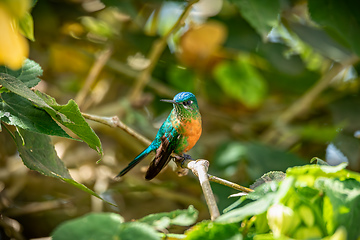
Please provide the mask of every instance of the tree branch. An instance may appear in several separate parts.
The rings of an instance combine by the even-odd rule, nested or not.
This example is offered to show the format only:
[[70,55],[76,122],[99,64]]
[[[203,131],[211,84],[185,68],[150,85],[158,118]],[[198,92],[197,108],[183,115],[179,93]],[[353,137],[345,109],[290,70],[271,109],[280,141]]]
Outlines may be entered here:
[[151,141],[133,129],[129,127],[120,120],[117,116],[109,117],[105,117],[87,114],[86,113],[82,113],[82,116],[87,119],[95,121],[109,126],[113,128],[120,128],[130,135],[142,142],[146,145],[150,145],[151,143]]
[[192,171],[198,178],[203,191],[204,196],[209,209],[210,214],[211,218],[213,221],[220,216],[219,210],[217,206],[215,198],[211,188],[207,172],[208,171],[209,163],[207,160],[200,159],[195,161],[191,160],[188,160],[184,161],[184,166]]
[[237,184],[224,179],[222,179],[218,177],[208,174],[208,177],[210,181],[218,183],[231,188],[247,193],[253,192],[253,190],[251,189]]

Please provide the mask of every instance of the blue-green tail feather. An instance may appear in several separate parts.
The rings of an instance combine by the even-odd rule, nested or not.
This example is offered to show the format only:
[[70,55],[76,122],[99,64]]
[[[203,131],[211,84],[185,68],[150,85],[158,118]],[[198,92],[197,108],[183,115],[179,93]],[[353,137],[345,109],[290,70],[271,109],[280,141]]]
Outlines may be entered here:
[[116,177],[116,178],[120,177],[124,175],[134,167],[142,160],[152,151],[154,150],[153,148],[153,144],[152,144],[143,151],[136,157],[135,156],[134,160],[129,163],[127,167],[122,170]]

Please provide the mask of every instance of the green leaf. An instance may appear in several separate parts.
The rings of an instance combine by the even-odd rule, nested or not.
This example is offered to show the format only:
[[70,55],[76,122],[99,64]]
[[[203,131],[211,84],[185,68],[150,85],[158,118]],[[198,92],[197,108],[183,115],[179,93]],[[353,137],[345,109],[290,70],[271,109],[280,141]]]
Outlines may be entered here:
[[10,125],[12,125],[31,131],[44,134],[58,136],[62,137],[71,138],[51,117],[47,112],[42,109],[36,107],[28,100],[13,93],[9,92],[10,93],[2,93],[0,96],[0,117],[2,121]]
[[144,239],[149,240],[161,240],[160,236],[153,228],[148,225],[144,223],[136,222],[128,222],[130,223],[125,223],[121,225],[121,227],[119,235],[119,239],[124,240]]
[[186,232],[187,238],[186,236],[186,240],[204,240],[202,239],[211,240],[226,240],[224,239],[231,240],[240,240],[242,239],[242,235],[239,230],[239,227],[235,224],[223,224],[216,222],[208,221],[204,221],[200,223],[199,223]]
[[8,74],[0,73],[0,83],[9,90],[27,99],[37,106],[43,109],[47,112],[57,121],[72,131],[84,141],[92,148],[102,155],[102,148],[101,143],[98,137],[91,128],[82,116],[80,111],[76,103],[72,99],[65,105],[60,105],[56,103],[55,99],[45,94],[38,91],[35,93],[28,88],[23,82],[12,76]]
[[280,183],[276,182],[272,181],[273,182],[269,182],[259,185],[261,186],[256,187],[256,190],[253,192],[248,193],[248,194],[241,197],[236,201],[226,208],[225,208],[223,212],[226,213],[236,208],[241,205],[244,201],[248,199],[253,200],[257,200],[264,196],[270,192],[274,192],[277,191],[279,184]]
[[117,214],[113,213],[91,213],[79,218],[65,222],[60,225],[53,231],[52,236],[52,240],[67,240],[71,239],[84,240],[92,239],[101,240],[116,239],[119,235],[121,225],[124,221],[123,217]]
[[46,135],[32,132],[19,128],[15,134],[15,139],[18,150],[21,157],[24,163],[29,169],[37,171],[47,176],[58,178],[73,185],[74,186],[98,198],[103,200],[100,196],[85,186],[73,180],[64,164],[57,155],[53,145],[52,145],[50,137]]
[[264,41],[272,28],[278,25],[279,20],[280,8],[280,4],[278,0],[270,1],[272,0],[233,0],[233,2],[239,9],[242,15],[249,23],[261,36]]
[[258,107],[264,99],[266,94],[267,88],[266,84],[263,78],[253,66],[249,64],[249,62],[244,59],[240,59],[236,62],[224,62],[218,65],[217,66],[214,71],[214,75],[215,79],[227,96],[240,101],[245,105],[250,108]]
[[32,41],[35,41],[34,36],[34,28],[33,19],[30,13],[27,12],[24,17],[19,20],[19,25],[21,34]]
[[338,227],[343,226],[346,228],[348,234],[347,239],[356,239],[360,234],[360,229],[358,226],[358,221],[360,218],[360,210],[359,206],[360,200],[360,182],[353,179],[347,179],[343,181],[338,179],[328,178],[318,178],[315,183],[315,187],[324,192],[326,196],[330,201],[330,204],[324,204],[324,219],[328,232],[330,235],[334,234]]
[[314,162],[319,165],[324,165],[329,166],[329,164],[325,161],[317,157],[313,157],[310,162],[310,163],[314,163]]
[[35,86],[41,81],[38,77],[42,75],[43,73],[42,69],[39,64],[29,59],[26,59],[23,64],[22,68],[19,69],[15,71],[10,69],[5,66],[0,66],[0,73],[5,73],[10,75],[14,77],[23,82],[26,86],[30,88]]
[[253,189],[265,183],[275,181],[281,181],[285,179],[286,175],[284,172],[278,171],[270,171],[262,176],[253,183],[250,187],[252,189]]
[[216,222],[225,223],[232,223],[239,222],[250,216],[257,215],[264,213],[270,206],[273,202],[276,196],[276,192],[270,192],[260,199],[253,202],[249,203],[244,206],[228,212],[222,215],[217,219],[216,218]]
[[120,215],[113,213],[91,213],[82,217],[72,220],[66,222],[57,227],[52,234],[52,240],[66,240],[70,239],[83,240],[89,240],[93,239],[100,240],[116,239],[127,240],[139,239],[154,240],[160,240],[160,237],[155,230],[146,224],[137,222],[124,223],[123,219]]
[[29,169],[37,171],[45,175],[60,178],[71,178],[69,173],[63,162],[59,159],[49,136],[43,134],[35,133],[19,128],[15,134],[17,147],[20,155],[24,163]]
[[316,22],[332,33],[332,36],[336,38],[337,41],[341,43],[345,46],[350,47],[356,54],[360,56],[360,18],[357,9],[354,5],[354,3],[349,1],[327,0],[311,0],[307,2],[311,18]]
[[[254,189],[254,191],[238,200],[243,201],[246,199],[255,199],[256,201],[248,203],[244,206],[228,212],[220,216],[216,221],[229,223],[230,222],[238,222],[243,220],[248,217],[258,215],[266,212],[269,207],[274,203],[278,202],[285,197],[291,188],[294,184],[294,178],[290,177],[291,178],[285,178],[285,180],[280,182],[278,181],[273,181],[265,183],[261,185]],[[231,208],[229,206],[227,210]]]
[[92,148],[97,151],[102,156],[102,148],[100,140],[96,134],[88,124],[83,117],[78,106],[75,101],[71,100],[65,105],[60,105],[56,103],[55,99],[41,92],[36,91],[37,96],[42,97],[40,98],[55,110],[55,112],[48,111],[50,112],[48,113],[54,117],[59,113],[65,116],[71,121],[64,121],[61,119],[57,119],[60,123],[69,129],[85,142]]
[[317,178],[321,177],[332,178],[338,178],[341,180],[352,178],[357,179],[355,180],[360,181],[360,174],[355,172],[350,171],[345,169],[347,165],[346,163],[342,163],[336,166],[318,165],[314,165],[316,164],[302,166],[289,168],[286,172],[287,176],[292,176],[297,177],[302,175],[309,176],[313,176]]
[[13,76],[5,73],[0,73],[0,84],[12,92],[17,94],[27,99],[37,106],[44,109],[46,111],[53,117],[57,120],[59,120],[67,122],[71,122],[70,120],[66,118],[66,116],[56,111],[51,107],[42,99],[32,91],[29,89],[27,85],[20,80]]
[[170,225],[187,226],[191,225],[195,223],[198,217],[198,211],[191,205],[185,210],[177,210],[170,212],[151,214],[143,218],[138,220],[140,222],[145,223],[156,228],[157,229],[164,229],[170,226]]

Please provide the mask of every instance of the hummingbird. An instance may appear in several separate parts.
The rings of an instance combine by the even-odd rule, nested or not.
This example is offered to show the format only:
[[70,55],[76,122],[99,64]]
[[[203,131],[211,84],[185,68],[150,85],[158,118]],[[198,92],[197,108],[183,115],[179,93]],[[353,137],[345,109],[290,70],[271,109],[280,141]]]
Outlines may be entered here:
[[152,143],[129,163],[116,177],[120,177],[124,175],[129,171],[148,155],[152,152],[155,152],[155,157],[151,162],[145,176],[145,180],[151,180],[167,165],[171,158],[171,154],[174,153],[178,156],[174,157],[178,160],[185,159],[191,159],[191,157],[184,153],[191,149],[196,143],[200,137],[202,132],[202,123],[198,105],[195,95],[189,92],[180,92],[171,100],[162,99],[161,101],[173,104],[173,108],[167,118],[161,126],[157,133],[155,138]]

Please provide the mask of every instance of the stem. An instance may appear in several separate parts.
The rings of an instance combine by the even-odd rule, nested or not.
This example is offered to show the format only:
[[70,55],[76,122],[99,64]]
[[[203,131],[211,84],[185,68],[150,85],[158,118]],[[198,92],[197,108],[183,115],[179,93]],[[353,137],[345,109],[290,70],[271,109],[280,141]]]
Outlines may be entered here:
[[213,221],[220,216],[220,215],[216,202],[214,195],[211,188],[207,172],[208,170],[209,162],[206,160],[200,159],[195,161],[191,161],[187,160],[187,168],[189,168],[198,178],[203,191],[206,202],[208,206],[211,218]]
[[117,116],[109,117],[104,117],[82,113],[82,116],[87,119],[95,121],[109,126],[115,128],[120,128],[130,135],[142,142],[146,145],[150,145],[151,143],[151,141],[122,122]]
[[167,41],[171,34],[175,32],[183,25],[185,20],[189,13],[193,5],[200,0],[191,0],[188,4],[177,21],[167,33],[163,37],[159,39],[154,42],[147,58],[150,60],[149,66],[142,71],[138,77],[134,86],[133,90],[130,95],[130,100],[134,101],[138,100],[144,88],[149,81],[152,73],[159,59],[167,44]]
[[255,191],[251,189],[250,189],[229,181],[224,179],[218,178],[220,177],[213,176],[209,174],[208,175],[210,181],[218,183],[240,191],[248,193]]

